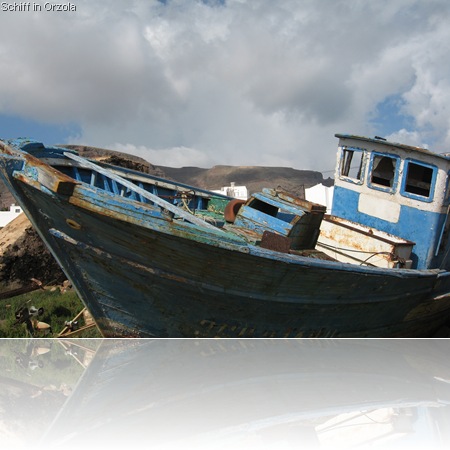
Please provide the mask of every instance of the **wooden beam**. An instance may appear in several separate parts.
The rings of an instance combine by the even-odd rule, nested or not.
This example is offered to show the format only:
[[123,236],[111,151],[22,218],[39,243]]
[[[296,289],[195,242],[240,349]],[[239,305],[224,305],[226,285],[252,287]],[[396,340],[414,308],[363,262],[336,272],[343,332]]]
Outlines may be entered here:
[[112,179],[161,207],[181,217],[189,222],[208,229],[216,231],[221,231],[221,230],[205,221],[187,212],[167,201],[137,186],[133,183],[114,173],[97,165],[86,159],[78,156],[71,153],[65,152],[64,155],[69,158],[79,162],[81,165],[96,171]]

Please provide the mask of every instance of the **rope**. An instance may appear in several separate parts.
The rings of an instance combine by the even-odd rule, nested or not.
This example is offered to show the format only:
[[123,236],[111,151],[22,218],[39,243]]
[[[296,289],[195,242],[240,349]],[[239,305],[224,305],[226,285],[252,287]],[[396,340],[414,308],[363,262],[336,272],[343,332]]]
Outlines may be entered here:
[[360,253],[369,254],[369,256],[363,261],[362,261],[360,265],[366,264],[369,265],[374,266],[373,264],[367,263],[368,260],[377,255],[389,255],[392,259],[394,255],[390,252],[385,251],[381,252],[370,252],[361,250],[357,250],[348,248],[344,248],[321,243],[320,244],[321,246],[335,251],[348,252]]

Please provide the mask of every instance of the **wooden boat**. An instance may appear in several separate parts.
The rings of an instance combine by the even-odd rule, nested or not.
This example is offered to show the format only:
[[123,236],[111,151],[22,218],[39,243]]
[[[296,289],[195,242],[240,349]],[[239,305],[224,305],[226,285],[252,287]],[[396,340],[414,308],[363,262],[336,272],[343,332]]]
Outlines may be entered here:
[[[80,441],[93,447],[111,447],[128,446],[157,449],[274,449],[372,448],[393,449],[447,449],[450,443],[450,394],[448,349],[450,340],[379,339],[275,340],[158,339],[48,340],[1,340],[0,345],[4,375],[0,378],[3,396],[0,418],[8,432],[2,436],[3,448],[49,448],[80,449]],[[36,352],[41,349],[49,350],[44,355]]]
[[71,281],[105,337],[429,337],[450,318],[449,225],[449,158],[424,149],[368,138],[336,134],[339,140],[332,215],[325,215],[325,207],[295,197],[279,190],[267,189],[253,195],[244,203],[216,193],[83,158],[74,151],[24,139],[0,141],[0,173],[11,191]]

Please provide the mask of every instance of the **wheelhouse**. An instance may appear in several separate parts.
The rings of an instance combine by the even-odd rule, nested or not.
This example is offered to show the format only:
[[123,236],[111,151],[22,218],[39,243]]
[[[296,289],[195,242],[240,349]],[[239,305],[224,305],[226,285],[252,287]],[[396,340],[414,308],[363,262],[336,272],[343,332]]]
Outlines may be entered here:
[[447,156],[434,153],[426,149],[389,142],[381,138],[370,138],[348,135],[336,134],[339,140],[332,211],[332,215],[358,223],[415,242],[414,248],[411,256],[413,268],[448,268],[449,239],[449,180],[450,160]]

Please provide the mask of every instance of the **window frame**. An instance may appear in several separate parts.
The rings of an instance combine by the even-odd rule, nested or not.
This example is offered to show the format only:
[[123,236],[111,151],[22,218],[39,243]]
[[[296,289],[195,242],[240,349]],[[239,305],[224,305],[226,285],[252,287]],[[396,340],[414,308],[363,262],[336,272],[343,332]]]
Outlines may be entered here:
[[[390,153],[386,152],[372,151],[370,157],[368,174],[367,179],[367,186],[372,189],[384,192],[391,193],[395,193],[397,190],[400,173],[399,167],[401,163],[401,160],[400,156]],[[378,156],[383,157],[387,157],[395,161],[394,176],[392,186],[386,186],[376,183],[372,182],[372,177],[373,171],[374,159]]]
[[450,171],[448,171],[446,175],[446,183],[444,195],[444,199],[443,203],[446,207],[447,206],[450,204]]
[[[432,164],[427,163],[411,158],[407,158],[404,160],[403,173],[403,177],[400,192],[402,196],[423,202],[430,203],[434,201],[436,183],[438,171],[438,167]],[[406,183],[407,183],[409,164],[412,163],[432,170],[432,175],[430,185],[429,196],[427,197],[417,194],[406,191]]]
[[[363,148],[350,146],[342,146],[339,158],[338,173],[339,179],[353,184],[362,185],[364,182],[365,177],[366,161],[366,156],[367,150]],[[343,175],[343,169],[344,157],[345,153],[350,151],[353,152],[353,156],[356,153],[361,154],[361,163],[359,168],[360,172],[360,178],[355,178],[348,175]]]

